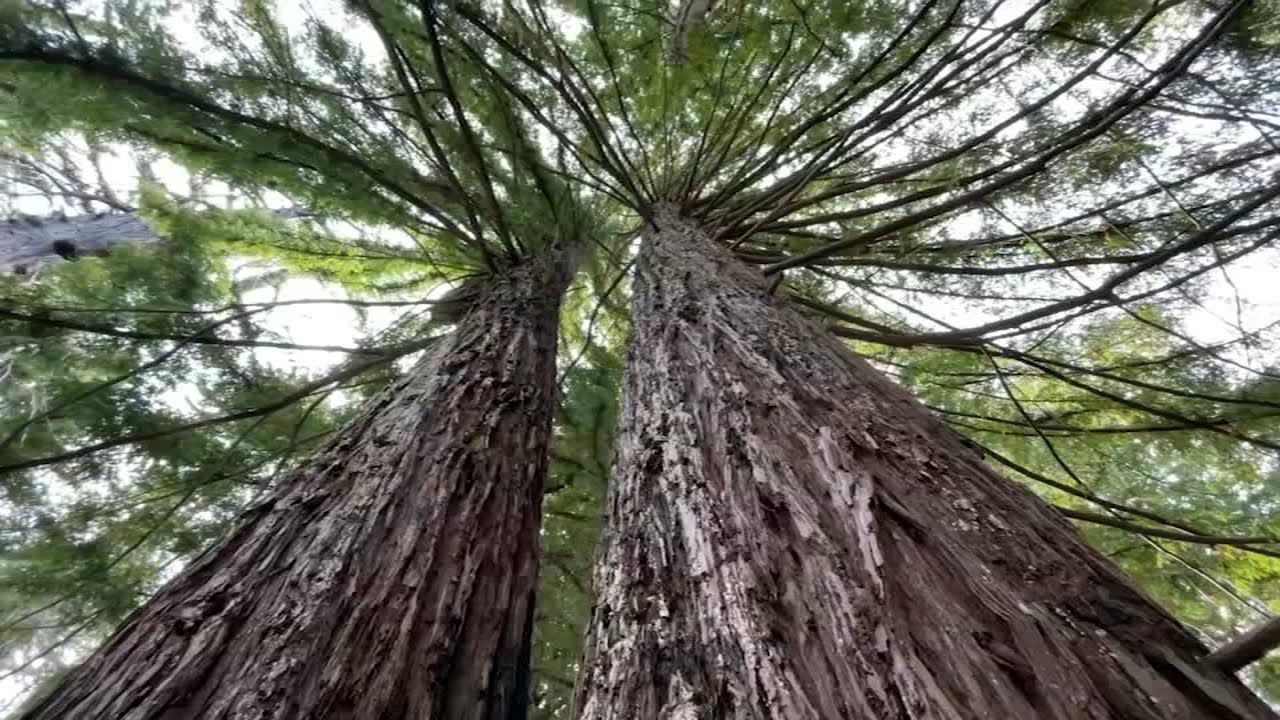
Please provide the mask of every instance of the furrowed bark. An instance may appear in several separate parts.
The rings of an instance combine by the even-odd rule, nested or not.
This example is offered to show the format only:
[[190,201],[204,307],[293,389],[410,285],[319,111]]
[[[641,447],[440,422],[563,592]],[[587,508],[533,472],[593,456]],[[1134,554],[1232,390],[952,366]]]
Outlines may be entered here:
[[1070,524],[1023,487],[997,476],[944,425],[824,330],[767,293],[767,282],[668,208],[659,209],[646,232],[635,279],[633,329],[609,508],[609,529],[596,573],[597,602],[578,689],[579,718],[928,719],[1180,720],[1276,717],[1233,677],[1200,663],[1206,649],[1083,542]]
[[28,714],[27,718],[142,720],[165,718],[503,719],[524,717],[530,690],[528,671],[540,519],[553,409],[555,348],[560,297],[573,271],[567,255],[531,261],[493,280],[449,334],[432,346],[412,371],[380,395],[339,436],[282,483],[272,497],[247,513],[235,529],[136,612],[103,647]]

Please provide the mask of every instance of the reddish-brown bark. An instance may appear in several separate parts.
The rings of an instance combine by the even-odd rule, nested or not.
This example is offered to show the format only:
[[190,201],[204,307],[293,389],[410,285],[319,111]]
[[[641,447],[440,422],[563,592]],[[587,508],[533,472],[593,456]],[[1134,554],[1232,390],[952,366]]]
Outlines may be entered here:
[[235,529],[136,612],[108,642],[25,717],[34,719],[137,720],[166,718],[489,719],[522,718],[529,693],[528,658],[538,554],[538,532],[553,408],[555,352],[559,299],[572,271],[563,257],[520,265],[483,288],[452,332],[430,347],[415,368],[366,407],[360,417],[279,486],[270,499],[246,513]]
[[[16,218],[0,223],[0,273],[31,275],[45,265],[90,256],[105,256],[122,246],[147,247],[164,242],[135,212],[121,212],[72,216],[59,215],[42,218]],[[284,219],[308,216],[306,210],[284,209],[273,212],[275,216]]]
[[947,428],[823,329],[770,295],[763,279],[665,207],[646,231],[635,283],[633,330],[609,509],[610,528],[596,574],[597,601],[577,699],[581,718],[745,718],[764,720],[936,719],[1177,720],[1274,718],[1272,712],[1235,679],[1201,662],[1206,649],[1083,542],[1072,526],[1027,490],[996,475]]

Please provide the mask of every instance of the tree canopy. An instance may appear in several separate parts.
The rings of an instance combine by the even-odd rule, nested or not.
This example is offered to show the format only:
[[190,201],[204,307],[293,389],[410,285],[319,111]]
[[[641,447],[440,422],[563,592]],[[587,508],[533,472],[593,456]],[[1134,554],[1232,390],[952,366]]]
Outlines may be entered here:
[[[449,308],[475,279],[564,246],[586,249],[563,311],[556,449],[544,510],[544,563],[535,647],[536,706],[541,717],[568,717],[617,409],[633,238],[656,202],[672,203],[774,282],[772,291],[818,318],[932,408],[992,462],[1080,522],[1089,539],[1213,646],[1280,609],[1280,421],[1274,274],[1280,212],[1280,7],[1273,2],[994,0],[503,2],[39,1],[0,6],[0,154],[12,229],[105,216],[139,218],[162,240],[0,277],[0,687],[23,697],[103,636],[260,493],[450,324]],[[1249,670],[1254,685],[1275,698],[1280,666],[1271,660]]]

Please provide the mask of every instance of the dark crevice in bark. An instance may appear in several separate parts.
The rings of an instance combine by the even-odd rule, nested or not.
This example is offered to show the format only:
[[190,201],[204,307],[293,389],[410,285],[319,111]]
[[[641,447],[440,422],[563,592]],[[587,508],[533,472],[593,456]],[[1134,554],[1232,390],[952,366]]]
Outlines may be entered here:
[[1024,488],[993,473],[949,428],[825,331],[768,293],[769,283],[668,208],[659,208],[645,234],[634,285],[634,318],[616,459],[610,485],[609,528],[596,574],[597,603],[579,685],[580,718],[770,718],[776,720],[874,718],[1128,720],[1262,719],[1276,716],[1233,677],[1200,663],[1206,649],[1087,545],[1067,521]]
[[554,401],[555,353],[560,298],[572,275],[571,253],[558,253],[519,265],[490,281],[449,335],[434,344],[412,370],[368,404],[359,417],[285,480],[267,500],[244,514],[236,528],[139,609],[107,643],[25,716],[30,719],[295,718],[512,720],[526,715],[529,692],[529,641],[538,557],[538,533]]

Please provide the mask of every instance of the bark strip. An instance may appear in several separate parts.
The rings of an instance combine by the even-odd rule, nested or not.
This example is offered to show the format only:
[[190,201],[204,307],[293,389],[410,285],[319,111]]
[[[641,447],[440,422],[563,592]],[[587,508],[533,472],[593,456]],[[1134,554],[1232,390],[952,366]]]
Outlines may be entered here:
[[516,267],[487,286],[452,332],[433,346],[413,370],[368,405],[362,415],[280,486],[270,499],[248,512],[236,528],[148,602],[93,656],[25,717],[35,720],[242,719],[503,719],[524,717],[530,689],[528,673],[541,503],[548,461],[559,301],[572,273],[566,257],[552,257]]
[[595,574],[597,601],[578,690],[580,719],[737,718],[756,720],[938,719],[1181,720],[1274,718],[1273,713],[1234,678],[1201,662],[1206,649],[1081,540],[1072,525],[1024,488],[995,474],[942,423],[819,326],[768,294],[767,282],[666,207],[646,231],[635,280],[633,329],[609,508],[610,531]]

